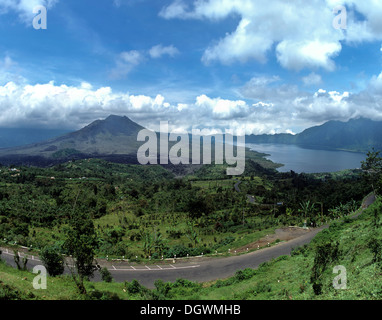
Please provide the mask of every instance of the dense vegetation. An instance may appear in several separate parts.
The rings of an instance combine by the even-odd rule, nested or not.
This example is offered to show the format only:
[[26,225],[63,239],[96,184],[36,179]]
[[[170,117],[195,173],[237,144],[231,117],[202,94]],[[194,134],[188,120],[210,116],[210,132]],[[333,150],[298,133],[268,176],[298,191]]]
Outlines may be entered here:
[[[81,213],[93,220],[97,236],[96,255],[103,257],[138,257],[142,259],[192,255],[227,250],[227,245],[234,248],[256,240],[262,235],[262,231],[290,225],[302,226],[305,220],[310,225],[319,225],[328,220],[352,211],[359,206],[361,199],[372,190],[357,171],[345,172],[338,177],[328,175],[317,177],[313,175],[291,173],[280,173],[263,167],[250,160],[246,167],[246,176],[240,177],[240,193],[234,187],[238,180],[225,176],[225,168],[217,166],[204,166],[185,177],[174,179],[172,173],[160,166],[146,166],[117,164],[95,159],[68,162],[48,169],[21,167],[2,167],[0,177],[0,238],[7,242],[39,249],[49,246],[54,246],[63,252],[68,226],[73,217]],[[246,194],[253,195],[253,203],[248,201]]]

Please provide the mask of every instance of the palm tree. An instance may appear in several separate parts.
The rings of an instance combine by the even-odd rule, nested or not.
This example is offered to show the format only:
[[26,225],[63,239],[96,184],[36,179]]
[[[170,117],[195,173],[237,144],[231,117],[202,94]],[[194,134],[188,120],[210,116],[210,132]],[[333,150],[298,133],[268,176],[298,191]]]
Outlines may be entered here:
[[200,240],[197,233],[194,229],[194,225],[193,227],[192,223],[188,222],[188,232],[187,236],[192,242],[195,247]]
[[143,250],[146,255],[151,256],[151,253],[154,246],[154,242],[152,237],[149,232],[146,232],[144,235]]
[[165,241],[160,233],[156,233],[154,237],[154,246],[155,250],[157,250],[160,255],[162,255],[164,250],[166,246]]
[[310,200],[306,200],[308,201],[300,202],[300,207],[302,208],[298,210],[303,213],[304,213],[304,217],[305,223],[306,225],[306,220],[310,213],[314,211],[314,203],[311,203]]
[[328,210],[331,218],[334,219],[340,216],[340,207],[335,207],[337,208],[332,208]]

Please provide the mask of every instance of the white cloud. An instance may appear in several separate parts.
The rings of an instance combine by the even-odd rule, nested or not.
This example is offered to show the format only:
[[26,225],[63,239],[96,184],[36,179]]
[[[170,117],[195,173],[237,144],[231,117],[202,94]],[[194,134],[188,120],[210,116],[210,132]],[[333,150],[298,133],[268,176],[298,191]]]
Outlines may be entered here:
[[283,67],[288,69],[299,70],[306,68],[314,68],[321,67],[328,70],[333,71],[335,68],[332,58],[339,54],[342,48],[340,42],[327,42],[323,40],[305,40],[300,42],[285,40],[277,45],[276,51],[278,60]]
[[[205,19],[213,21],[222,20],[233,15],[239,16],[240,20],[235,30],[229,33],[206,48],[202,60],[206,64],[216,61],[227,64],[238,61],[243,62],[254,60],[265,62],[271,50],[275,50],[278,61],[286,69],[294,70],[322,68],[331,71],[335,69],[334,58],[341,52],[343,40],[348,43],[381,40],[382,36],[382,2],[373,0],[358,1],[354,0],[345,0],[341,2],[347,7],[348,16],[346,32],[334,29],[332,23],[335,17],[333,10],[340,2],[332,0],[317,0],[309,1],[299,0],[293,1],[273,0],[270,6],[269,0],[195,0],[191,3],[183,0],[176,0],[161,10],[160,16],[166,19]],[[360,21],[355,11],[362,14],[366,19]]]
[[125,77],[132,71],[134,67],[138,66],[144,59],[144,57],[140,52],[135,50],[133,50],[129,51],[121,52],[116,58],[116,66],[111,70],[109,74],[110,78],[115,79],[120,79]]
[[278,76],[271,76],[267,77],[262,76],[258,77],[255,77],[250,80],[240,89],[240,93],[243,98],[250,99],[267,103],[272,102],[281,102],[287,100],[292,99],[298,95],[299,91],[296,85],[292,85],[284,84]]
[[172,45],[168,46],[164,46],[160,44],[160,45],[153,46],[149,51],[149,53],[150,57],[155,59],[158,58],[162,57],[164,55],[170,55],[168,56],[173,57],[178,54],[179,54],[179,50],[175,47]]
[[225,64],[229,64],[237,60],[245,62],[251,59],[255,59],[262,62],[266,60],[265,54],[272,47],[272,40],[256,34],[251,34],[250,30],[251,21],[247,19],[242,19],[235,32],[231,33],[221,40],[220,40],[218,44],[207,48],[202,58],[202,61],[207,64],[215,60],[218,60]]
[[157,59],[162,57],[164,55],[169,55],[171,58],[179,54],[179,50],[172,45],[169,46],[157,45],[148,50],[136,51],[138,50],[125,51],[118,54],[115,59],[115,66],[109,73],[109,77],[112,79],[121,79],[126,77],[132,70],[143,62],[149,57],[153,59]]
[[13,60],[9,55],[5,55],[3,59],[1,60],[0,61],[0,85],[5,84],[11,81],[19,83],[25,83],[26,79],[21,76],[20,73],[21,68],[19,67],[18,63]]
[[187,6],[182,0],[175,0],[173,3],[168,6],[163,8],[160,12],[159,15],[163,17],[164,18],[169,19],[177,17],[181,17],[185,15],[186,14]]
[[302,81],[305,86],[312,86],[319,85],[322,83],[322,79],[320,75],[313,72],[308,75],[302,78]]
[[[230,129],[251,134],[290,132],[298,132],[308,127],[332,120],[346,120],[361,116],[368,117],[375,120],[382,120],[382,72],[370,78],[366,88],[359,93],[343,92],[320,88],[314,93],[302,91],[298,87],[285,84],[279,76],[261,77],[254,77],[240,90],[241,98],[236,100],[213,97],[203,94],[196,96],[193,102],[178,101],[169,104],[165,96],[159,94],[152,96],[115,92],[109,87],[94,88],[91,83],[83,82],[76,86],[58,85],[53,82],[32,85],[24,82],[10,81],[0,86],[0,126],[32,126],[56,128],[62,127],[78,129],[97,119],[104,118],[111,114],[126,115],[142,125],[157,131],[160,120],[168,121],[173,127],[190,130],[194,128],[219,129]],[[133,55],[129,55],[129,62]]]
[[134,50],[126,52],[124,52],[120,53],[120,59],[124,62],[132,65],[136,65],[140,63],[142,61],[142,57],[140,53],[138,51]]
[[33,18],[37,15],[33,12],[33,8],[40,5],[44,6],[48,9],[52,8],[55,4],[59,2],[59,0],[0,0],[0,13],[7,13],[10,11],[16,12],[21,20],[26,24],[32,26]]

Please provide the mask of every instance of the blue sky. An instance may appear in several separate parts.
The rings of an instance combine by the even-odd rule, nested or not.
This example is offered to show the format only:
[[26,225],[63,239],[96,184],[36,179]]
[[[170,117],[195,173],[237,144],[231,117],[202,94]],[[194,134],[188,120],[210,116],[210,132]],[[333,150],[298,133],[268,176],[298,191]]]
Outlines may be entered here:
[[[231,128],[248,133],[299,132],[307,127],[331,120],[346,120],[362,116],[382,121],[382,105],[379,101],[382,94],[382,5],[380,1],[329,0],[295,1],[267,0],[197,0],[193,1],[173,0],[27,0],[0,0],[0,126],[58,127],[76,129],[94,120],[113,114],[126,115],[143,125],[156,129],[160,120],[167,120],[179,129],[189,130],[193,127],[204,128]],[[35,30],[32,25],[35,14],[32,9],[39,4],[47,7],[47,30]],[[345,5],[347,16],[346,29],[338,30],[331,25],[335,15],[332,10],[338,5]]]

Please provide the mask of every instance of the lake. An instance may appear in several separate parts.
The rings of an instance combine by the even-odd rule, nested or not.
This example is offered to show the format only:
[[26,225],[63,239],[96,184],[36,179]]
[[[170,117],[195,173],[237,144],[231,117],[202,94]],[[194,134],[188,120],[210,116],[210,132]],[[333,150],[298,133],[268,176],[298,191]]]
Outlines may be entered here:
[[366,154],[341,151],[333,151],[309,149],[302,148],[295,145],[273,144],[252,144],[246,143],[247,147],[258,152],[269,154],[266,158],[274,162],[284,164],[284,166],[277,169],[280,172],[287,172],[292,170],[298,173],[304,172],[308,173],[335,172],[347,169],[355,169],[361,167],[361,161],[366,160]]

